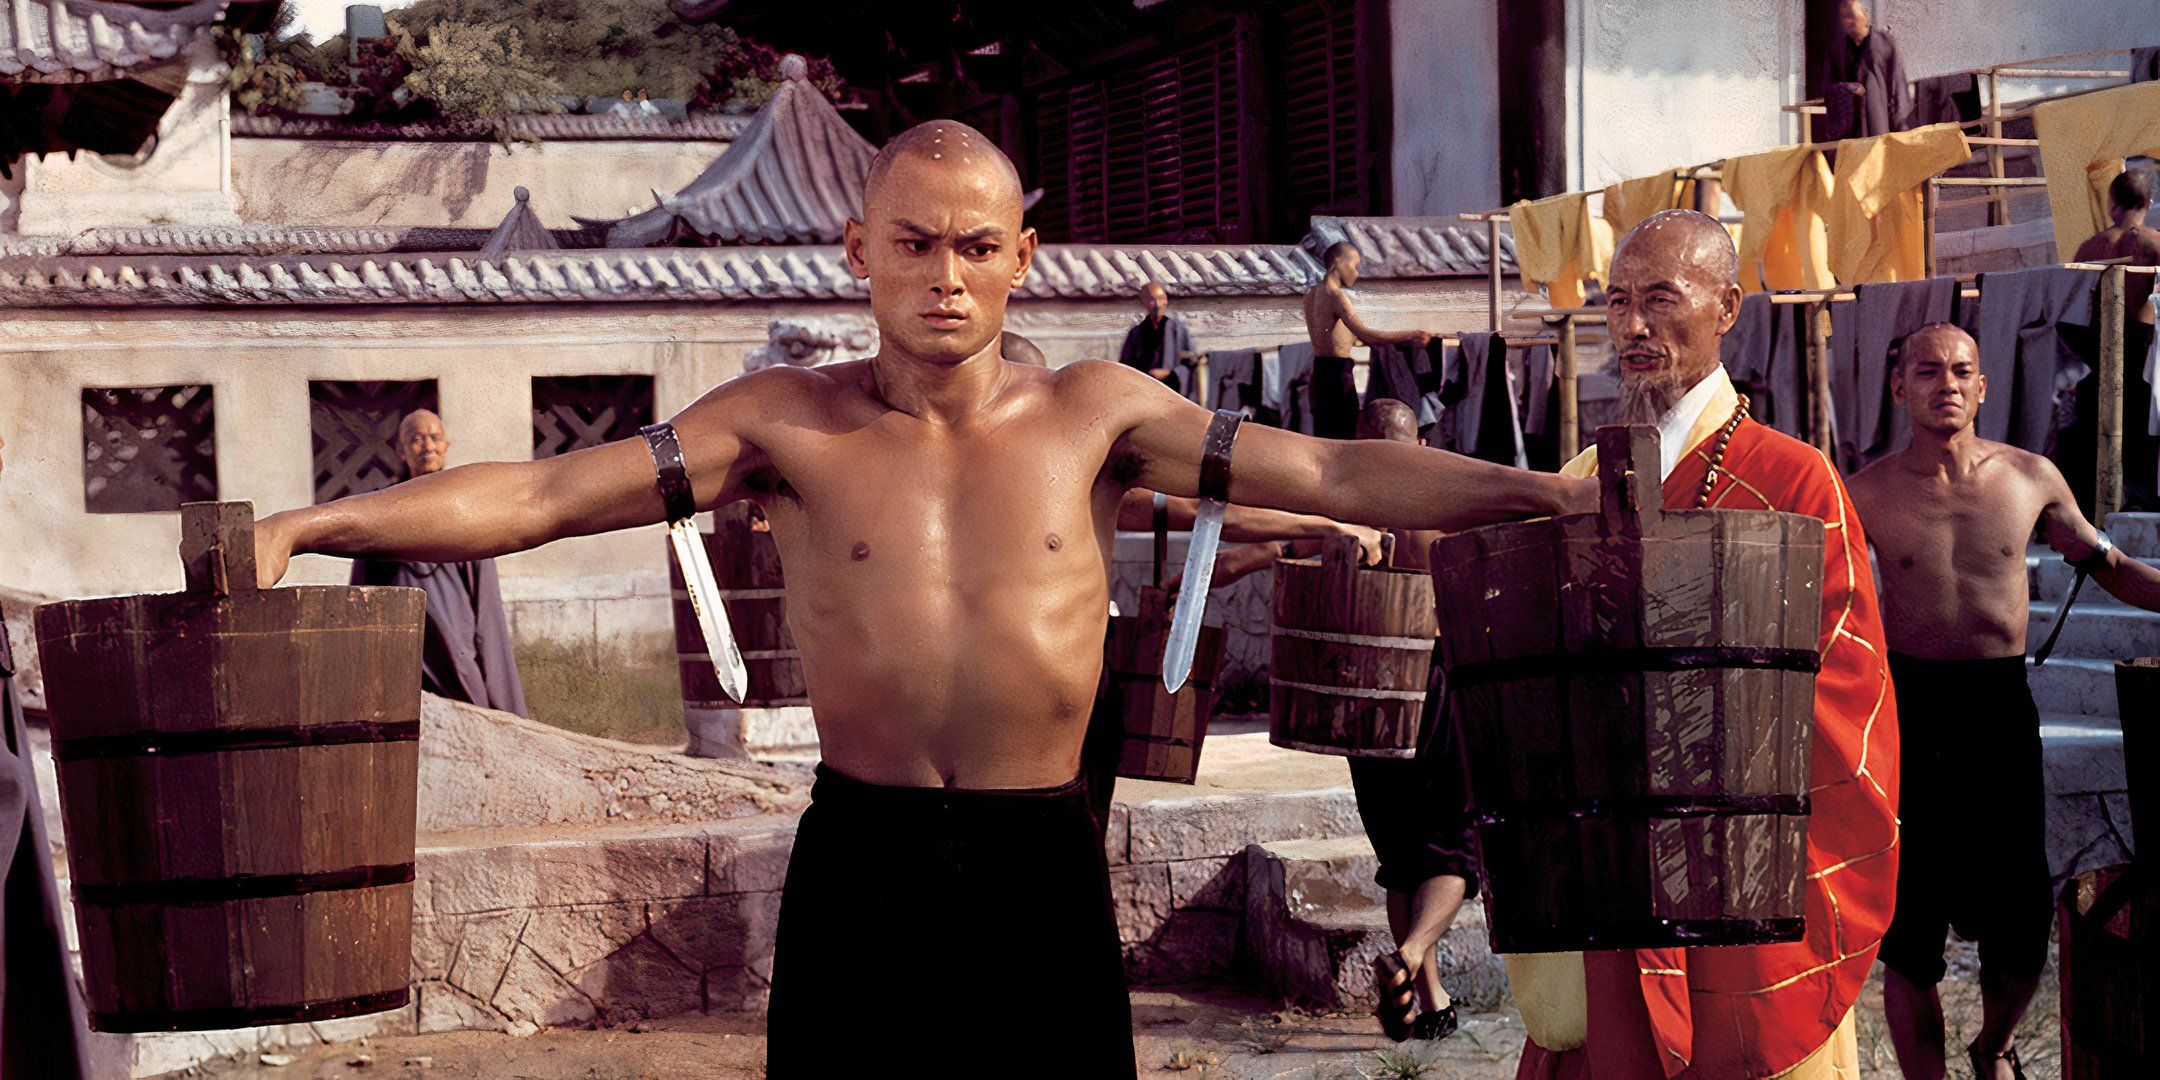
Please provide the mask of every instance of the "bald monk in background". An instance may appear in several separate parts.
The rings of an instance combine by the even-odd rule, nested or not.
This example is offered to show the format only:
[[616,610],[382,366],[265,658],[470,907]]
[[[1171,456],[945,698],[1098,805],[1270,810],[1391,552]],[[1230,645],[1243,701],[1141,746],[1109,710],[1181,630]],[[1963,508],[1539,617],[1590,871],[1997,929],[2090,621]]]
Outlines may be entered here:
[[1886,1020],[1902,1073],[1913,1080],[1945,1076],[1945,1029],[1937,986],[1945,974],[1944,939],[1951,926],[1979,948],[1983,1020],[1967,1056],[1980,1080],[2014,1080],[2020,1073],[2012,1035],[2036,992],[2046,961],[2055,905],[2047,857],[2040,717],[2027,683],[2025,652],[2030,599],[2024,553],[2037,527],[2055,549],[2125,603],[2160,611],[2160,570],[2120,555],[2085,518],[2057,465],[2042,456],[1979,437],[1973,424],[1988,391],[1975,341],[1955,325],[1937,323],[1916,330],[1904,340],[1892,369],[1891,394],[1911,418],[1912,446],[1872,465],[1851,479],[1851,494],[1877,555],[1901,740],[1901,867],[1893,919],[1882,944]]
[[[1210,414],[1142,372],[1104,361],[1046,370],[1005,362],[999,350],[1008,296],[1028,273],[1037,238],[1022,226],[1022,190],[1013,166],[990,139],[957,121],[933,121],[905,131],[876,155],[867,174],[862,216],[845,227],[849,269],[867,282],[880,350],[868,359],[813,368],[773,367],[722,383],[672,421],[698,508],[752,498],[766,509],[781,558],[824,760],[795,839],[779,914],[768,1021],[769,1075],[782,1078],[906,1064],[1090,1078],[1135,1075],[1130,1015],[1104,857],[1079,775],[1082,742],[1101,675],[1114,515],[1131,487],[1197,496]],[[274,583],[295,551],[450,561],[494,556],[563,538],[652,524],[668,514],[647,443],[631,439],[540,461],[467,465],[366,495],[267,517],[256,525],[262,581]],[[1378,442],[1329,442],[1249,424],[1229,465],[1229,501],[1386,526],[1448,528],[1593,508],[1596,483],[1524,472],[1428,449]]]
[[[2160,348],[2155,348],[2155,283],[2160,274],[2132,273],[2125,275],[2125,300],[2129,314],[2125,332],[2125,355],[2130,368],[2124,380],[2122,429],[2126,510],[2152,510],[2160,499],[2160,412],[2154,409],[2154,386],[2160,383]],[[2160,178],[2160,170],[2140,164],[2116,176],[2109,187],[2111,225],[2083,242],[2075,255],[2078,261],[2124,261],[2133,266],[2160,266],[2160,233],[2146,224]],[[2093,462],[2099,403],[2095,381],[2089,379],[2077,392],[2077,424],[2059,435],[2057,457],[2075,475],[2087,475]]]
[[[349,578],[352,585],[419,587],[426,595],[426,615],[423,646],[422,687],[427,693],[529,717],[501,597],[498,573],[492,557],[452,562],[356,559]],[[396,445],[407,481],[443,471],[451,443],[440,416],[423,408],[402,418]]]
[[1402,345],[1423,348],[1434,335],[1424,330],[1384,331],[1367,324],[1357,315],[1348,291],[1359,279],[1362,255],[1352,242],[1345,240],[1330,245],[1324,253],[1325,275],[1304,295],[1304,313],[1310,341],[1315,353],[1311,393],[1315,435],[1344,440],[1354,436],[1358,410],[1358,398],[1350,353],[1358,345]]

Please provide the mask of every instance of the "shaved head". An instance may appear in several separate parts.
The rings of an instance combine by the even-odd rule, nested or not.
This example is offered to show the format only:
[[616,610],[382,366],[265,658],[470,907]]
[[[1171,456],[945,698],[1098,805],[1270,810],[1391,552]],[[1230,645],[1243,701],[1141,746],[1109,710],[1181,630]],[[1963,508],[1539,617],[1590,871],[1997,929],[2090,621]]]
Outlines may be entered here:
[[1413,444],[1419,443],[1416,414],[1405,402],[1391,398],[1375,398],[1366,404],[1360,415],[1357,427],[1357,437],[1363,439],[1382,439]]
[[1716,219],[1695,210],[1668,210],[1651,215],[1629,231],[1614,249],[1613,264],[1616,268],[1632,249],[1642,248],[1645,256],[1662,260],[1674,260],[1701,273],[1713,284],[1738,283],[1738,259],[1731,233]]
[[450,442],[440,417],[431,410],[420,409],[407,414],[400,423],[396,443],[396,451],[409,477],[418,477],[441,471],[445,465]]
[[945,170],[959,170],[979,177],[985,182],[984,193],[994,198],[1009,196],[1016,217],[1021,211],[1024,195],[1018,173],[1011,161],[993,141],[969,125],[949,120],[936,120],[920,124],[899,134],[878,151],[871,163],[865,183],[865,208],[876,205],[897,164],[909,159]]
[[1949,360],[1961,355],[1978,361],[1979,353],[1976,340],[1960,326],[1946,322],[1938,322],[1925,325],[1909,333],[1895,345],[1894,366],[1903,367],[1911,360],[1924,356],[1942,360]]

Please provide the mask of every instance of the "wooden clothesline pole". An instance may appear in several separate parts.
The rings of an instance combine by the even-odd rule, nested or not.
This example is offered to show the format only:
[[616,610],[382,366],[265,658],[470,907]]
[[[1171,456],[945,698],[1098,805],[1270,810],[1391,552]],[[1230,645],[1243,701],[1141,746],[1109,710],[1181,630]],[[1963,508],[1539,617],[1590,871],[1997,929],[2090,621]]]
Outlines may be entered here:
[[2098,402],[2094,508],[2094,519],[2104,524],[2108,516],[2121,509],[2124,471],[2123,447],[2127,267],[2113,266],[2103,270],[2099,290],[2099,344],[2095,376]]

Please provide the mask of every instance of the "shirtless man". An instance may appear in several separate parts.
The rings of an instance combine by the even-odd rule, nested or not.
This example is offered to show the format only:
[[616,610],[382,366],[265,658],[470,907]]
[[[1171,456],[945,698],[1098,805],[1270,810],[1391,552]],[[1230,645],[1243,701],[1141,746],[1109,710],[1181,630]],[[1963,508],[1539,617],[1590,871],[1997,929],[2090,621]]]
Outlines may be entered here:
[[[2160,423],[2155,423],[2152,397],[2154,381],[2160,381],[2160,354],[2152,350],[2157,307],[2153,297],[2157,274],[2133,273],[2125,276],[2126,309],[2132,316],[2125,334],[2126,359],[2134,367],[2124,381],[2123,424],[2126,499],[2132,509],[2150,509],[2149,501],[2160,496],[2160,438]],[[2110,211],[2114,224],[2084,241],[2076,253],[2078,261],[2126,260],[2134,266],[2160,266],[2160,232],[2146,226],[2160,171],[2142,164],[2117,176],[2110,184]],[[2058,452],[2057,458],[2079,476],[2091,468],[2098,407],[2097,395],[2090,384],[2079,388],[2076,426],[2061,434],[2070,456]]]
[[1849,491],[1876,552],[1902,743],[1901,862],[1893,920],[1881,946],[1886,1017],[1903,1075],[1928,1080],[1945,1075],[1944,1022],[1936,987],[1943,976],[1946,929],[1979,943],[1983,1000],[1982,1027],[1968,1051],[1977,1077],[2007,1080],[2017,1074],[2012,1034],[2031,1001],[2045,962],[2053,908],[2045,846],[2043,777],[2037,710],[2027,687],[2024,656],[2029,607],[2025,551],[2037,525],[2052,546],[2118,598],[2160,611],[2160,572],[2114,551],[2082,516],[2062,473],[2045,457],[1977,437],[1973,420],[1988,391],[1973,338],[1953,325],[1933,323],[1906,338],[1892,373],[1892,394],[1911,418],[1912,446],[1852,477]]
[[[2145,225],[2152,203],[2156,177],[2160,174],[2150,166],[2137,166],[2119,175],[2110,183],[2110,214],[2114,224],[2084,241],[2076,252],[2077,261],[2102,261],[2128,259],[2131,265],[2160,267],[2160,232]],[[2128,306],[2147,324],[2154,322],[2154,312],[2146,302],[2153,289],[2155,275],[2135,274],[2128,276]]]
[[[824,760],[795,841],[781,905],[767,1030],[770,1076],[816,1075],[859,1062],[1024,1062],[1039,1075],[1133,1076],[1130,1018],[1104,860],[1077,770],[1099,676],[1109,603],[1108,562],[1115,511],[1132,486],[1196,496],[1210,415],[1147,375],[1114,363],[1081,362],[1051,371],[1004,362],[998,348],[1009,293],[1025,278],[1035,249],[1014,167],[989,138],[956,121],[934,121],[906,131],[877,154],[866,178],[863,217],[845,228],[850,271],[867,280],[880,343],[873,358],[809,369],[773,367],[719,385],[673,420],[698,508],[749,498],[764,506],[785,567],[794,635],[805,665]],[[268,586],[297,552],[462,561],[660,521],[667,513],[647,444],[633,439],[536,462],[470,464],[367,495],[267,517],[257,525],[259,569]],[[1239,438],[1227,486],[1231,502],[1395,526],[1448,529],[1594,507],[1596,485],[1385,442],[1325,442],[1251,424]]]
[[1357,344],[1373,345],[1386,344],[1424,347],[1434,335],[1422,330],[1384,331],[1369,326],[1356,314],[1347,291],[1357,283],[1362,255],[1347,239],[1330,245],[1325,252],[1326,272],[1322,280],[1309,289],[1304,296],[1304,310],[1309,339],[1315,353],[1311,392],[1315,434],[1325,438],[1346,439],[1354,436],[1358,407],[1350,352]]

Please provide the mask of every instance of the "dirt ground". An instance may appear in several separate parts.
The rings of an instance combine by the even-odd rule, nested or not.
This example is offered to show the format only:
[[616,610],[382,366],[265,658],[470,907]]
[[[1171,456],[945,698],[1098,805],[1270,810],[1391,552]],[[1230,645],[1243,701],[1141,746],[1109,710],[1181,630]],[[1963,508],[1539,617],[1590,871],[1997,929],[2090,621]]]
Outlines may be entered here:
[[[1133,994],[1137,1059],[1147,1077],[1211,1077],[1233,1080],[1501,1080],[1513,1077],[1525,1035],[1513,1009],[1469,1015],[1456,1035],[1435,1043],[1389,1044],[1366,1014],[1298,1014],[1244,993],[1212,986],[1141,990]],[[285,1051],[290,1060],[268,1065],[262,1059],[216,1063],[173,1076],[262,1080],[363,1080],[367,1077],[436,1078],[484,1077],[505,1080],[641,1080],[665,1078],[753,1078],[761,1076],[764,1045],[762,1018],[754,1013],[689,1016],[602,1030],[548,1030],[523,1038],[476,1031],[397,1037]],[[2053,961],[2020,1035],[2021,1052],[2031,1080],[2059,1076],[2059,1010]],[[1946,1015],[1957,1047],[1972,1037],[1979,1015],[1975,953],[1962,943],[1951,946],[1951,978],[1942,986]],[[1889,1080],[1900,1075],[1883,1031],[1879,968],[1861,1000],[1862,1077]],[[971,1076],[1032,1076],[1030,1063],[980,1062],[962,1071]],[[893,1071],[891,1062],[865,1062],[859,1071],[836,1061],[836,1075],[879,1075]],[[1970,1077],[1961,1054],[1952,1052],[1950,1077]]]

